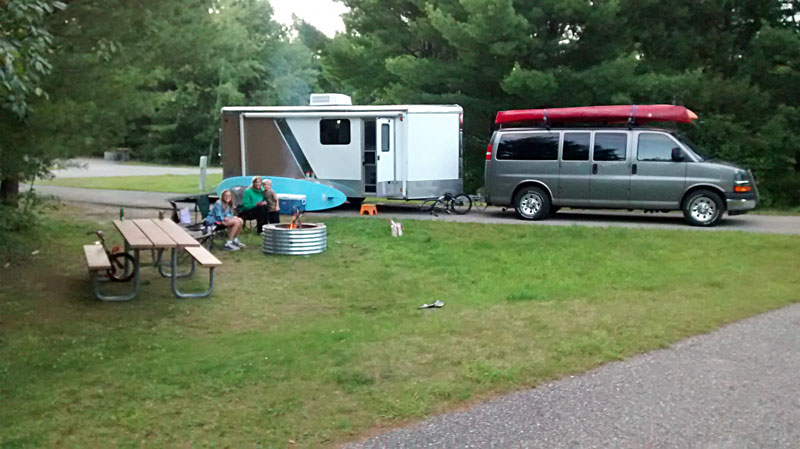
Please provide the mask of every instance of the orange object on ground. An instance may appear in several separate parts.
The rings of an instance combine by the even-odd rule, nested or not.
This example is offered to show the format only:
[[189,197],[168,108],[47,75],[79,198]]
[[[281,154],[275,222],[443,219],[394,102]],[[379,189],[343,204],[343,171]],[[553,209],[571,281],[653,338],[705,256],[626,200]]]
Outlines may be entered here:
[[377,210],[376,205],[372,204],[362,204],[361,207],[360,211],[360,215],[364,215],[366,212],[366,214],[371,216],[373,215],[377,215]]

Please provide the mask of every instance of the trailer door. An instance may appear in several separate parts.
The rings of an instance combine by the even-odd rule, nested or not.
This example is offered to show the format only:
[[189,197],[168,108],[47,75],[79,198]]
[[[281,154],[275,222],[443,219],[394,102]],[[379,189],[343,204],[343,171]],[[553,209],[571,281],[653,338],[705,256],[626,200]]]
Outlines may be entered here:
[[395,181],[395,146],[394,123],[393,119],[378,119],[376,122],[376,140],[379,145],[379,150],[377,153],[377,182]]

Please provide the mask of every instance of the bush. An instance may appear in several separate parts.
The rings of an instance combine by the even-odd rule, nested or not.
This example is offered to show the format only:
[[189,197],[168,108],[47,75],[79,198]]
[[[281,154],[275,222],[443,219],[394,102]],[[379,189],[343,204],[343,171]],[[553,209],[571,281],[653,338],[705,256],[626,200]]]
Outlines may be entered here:
[[57,208],[57,203],[49,196],[41,196],[31,192],[27,192],[19,194],[19,200],[16,205],[0,203],[0,233],[3,237],[0,241],[0,264],[5,265],[8,261],[20,259],[29,253],[30,246],[38,241],[36,234],[43,223],[47,221],[46,215],[48,211]]

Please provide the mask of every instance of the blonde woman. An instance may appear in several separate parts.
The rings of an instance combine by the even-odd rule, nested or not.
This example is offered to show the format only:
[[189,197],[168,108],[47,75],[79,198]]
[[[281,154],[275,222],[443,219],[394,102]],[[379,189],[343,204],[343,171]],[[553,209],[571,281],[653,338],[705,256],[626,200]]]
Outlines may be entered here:
[[246,189],[243,195],[241,210],[238,215],[245,220],[257,219],[257,232],[261,234],[263,226],[268,222],[268,210],[267,203],[264,199],[264,192],[262,186],[262,178],[259,176],[254,176],[250,187]]
[[243,220],[234,215],[235,207],[231,191],[226,189],[221,193],[220,198],[214,205],[206,218],[206,224],[211,225],[215,224],[228,228],[228,238],[224,246],[226,250],[236,251],[246,246],[239,241],[238,235],[242,232]]

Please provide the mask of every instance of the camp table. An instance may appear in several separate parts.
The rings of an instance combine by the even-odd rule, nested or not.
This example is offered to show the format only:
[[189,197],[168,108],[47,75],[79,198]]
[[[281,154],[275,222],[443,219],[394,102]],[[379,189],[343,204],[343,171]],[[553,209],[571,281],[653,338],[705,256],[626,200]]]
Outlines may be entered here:
[[[173,294],[178,298],[207,297],[212,293],[214,285],[214,268],[221,265],[220,261],[203,247],[190,235],[182,228],[172,221],[167,219],[136,219],[134,220],[114,220],[113,223],[123,237],[126,252],[133,252],[134,264],[134,288],[130,294],[114,297],[102,296],[95,287],[95,295],[100,299],[108,301],[123,301],[132,299],[138,294],[140,286],[140,251],[145,248],[157,253],[153,263],[163,277],[170,277]],[[194,272],[197,263],[204,267],[209,269],[209,287],[206,291],[197,293],[183,293],[178,288],[177,282],[178,278],[191,276]],[[186,251],[191,257],[191,268],[188,273],[178,273],[178,255],[179,251]],[[165,249],[170,249],[169,271],[165,272],[162,256]]]

